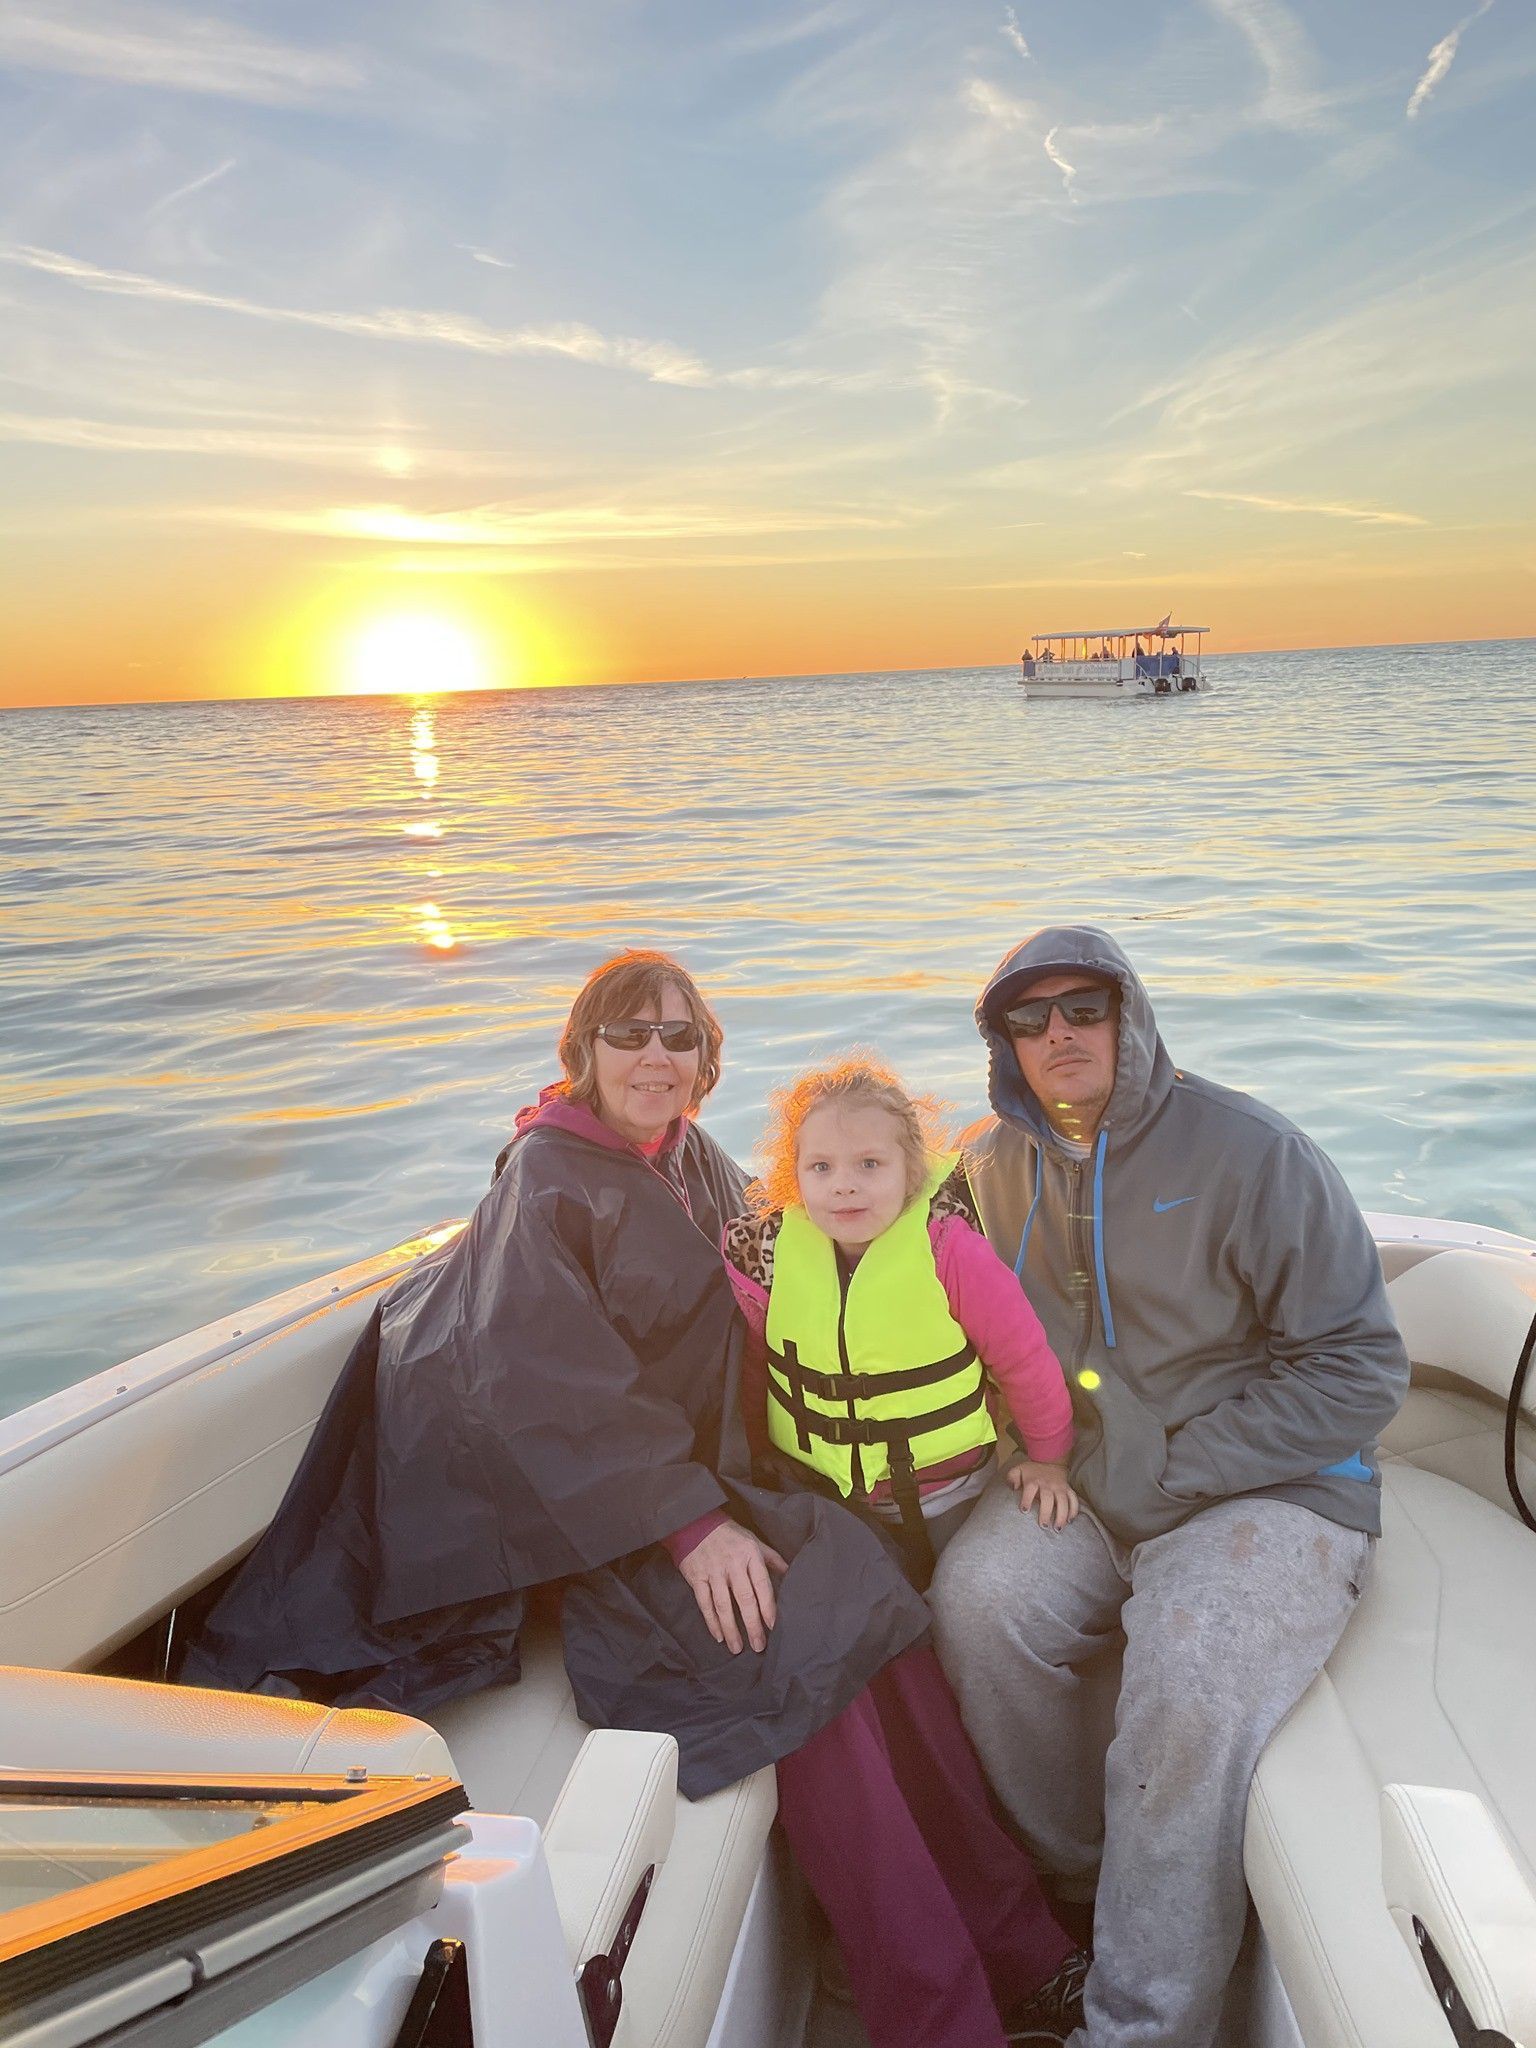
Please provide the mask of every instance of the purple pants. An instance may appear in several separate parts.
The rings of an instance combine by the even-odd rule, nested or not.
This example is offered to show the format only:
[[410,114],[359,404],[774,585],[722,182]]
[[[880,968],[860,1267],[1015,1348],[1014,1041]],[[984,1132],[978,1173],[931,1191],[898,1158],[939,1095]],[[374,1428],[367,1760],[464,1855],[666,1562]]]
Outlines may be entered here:
[[832,1925],[872,2048],[1003,2048],[1000,2015],[1048,1979],[1075,1948],[1050,1913],[1031,1864],[993,1817],[983,1779],[934,1651],[918,1647],[893,1660],[841,1714],[777,1767],[780,1818],[799,1866]]

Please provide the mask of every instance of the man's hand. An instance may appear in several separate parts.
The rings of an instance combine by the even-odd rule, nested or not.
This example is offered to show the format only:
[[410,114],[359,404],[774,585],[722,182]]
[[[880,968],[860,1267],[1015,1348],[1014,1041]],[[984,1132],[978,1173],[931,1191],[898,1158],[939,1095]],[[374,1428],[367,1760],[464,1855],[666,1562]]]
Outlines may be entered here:
[[1026,1512],[1036,1506],[1040,1525],[1044,1528],[1061,1529],[1077,1516],[1080,1504],[1078,1497],[1068,1482],[1066,1464],[1039,1463],[1022,1457],[1006,1469],[1007,1482],[1018,1495],[1020,1511]]
[[711,1637],[737,1655],[743,1648],[742,1630],[754,1651],[763,1651],[776,1618],[776,1604],[770,1574],[787,1572],[787,1561],[738,1523],[726,1522],[714,1529],[682,1560],[679,1569],[692,1590]]

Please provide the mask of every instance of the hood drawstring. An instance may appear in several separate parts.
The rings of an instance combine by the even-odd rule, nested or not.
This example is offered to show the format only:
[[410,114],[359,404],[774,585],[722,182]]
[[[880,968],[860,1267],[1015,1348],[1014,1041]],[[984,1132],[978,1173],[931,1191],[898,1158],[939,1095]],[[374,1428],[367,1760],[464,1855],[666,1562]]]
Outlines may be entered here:
[[1044,1157],[1043,1146],[1036,1144],[1036,1171],[1033,1198],[1026,1218],[1014,1267],[1015,1275],[1022,1281],[1028,1245],[1041,1198],[1043,1186],[1043,1165]]
[[1104,1164],[1107,1148],[1107,1130],[1100,1130],[1094,1154],[1093,1197],[1094,1258],[1098,1295],[1106,1348],[1116,1348],[1115,1329],[1108,1288],[1104,1250],[1103,1207],[1102,1191]]
[[[1104,1244],[1102,1183],[1107,1144],[1107,1130],[1100,1130],[1093,1155],[1093,1237],[1096,1286],[1106,1349],[1116,1348],[1115,1328],[1107,1281]],[[1026,1218],[1014,1267],[1015,1274],[1022,1283],[1028,1247],[1043,1191],[1044,1147],[1036,1142],[1036,1174],[1032,1200]]]

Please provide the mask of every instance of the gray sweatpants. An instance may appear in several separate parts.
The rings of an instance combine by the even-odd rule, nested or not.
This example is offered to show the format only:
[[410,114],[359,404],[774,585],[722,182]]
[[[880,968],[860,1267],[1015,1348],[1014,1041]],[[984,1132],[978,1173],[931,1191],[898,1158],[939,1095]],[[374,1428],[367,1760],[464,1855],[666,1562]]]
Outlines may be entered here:
[[[1098,1871],[1094,1958],[1085,1996],[1085,2031],[1073,2035],[1073,2048],[1210,2048],[1244,1925],[1243,1837],[1248,1789],[1262,1747],[1319,1671],[1351,1615],[1368,1569],[1373,1540],[1285,1502],[1234,1499],[1202,1511],[1175,1530],[1127,1550],[1084,1512],[1062,1532],[1043,1530],[998,1480],[942,1555],[931,1591],[939,1652],[986,1771],[1041,1869],[1066,1895],[1087,1896]],[[1110,1645],[1124,1629],[1124,1668],[1107,1757],[1084,1714],[1079,1666]]]

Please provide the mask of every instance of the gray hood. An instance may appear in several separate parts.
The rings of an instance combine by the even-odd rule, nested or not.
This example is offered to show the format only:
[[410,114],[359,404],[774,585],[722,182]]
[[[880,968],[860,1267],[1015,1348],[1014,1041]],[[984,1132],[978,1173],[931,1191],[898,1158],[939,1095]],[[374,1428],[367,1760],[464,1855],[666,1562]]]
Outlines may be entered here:
[[1121,992],[1116,1081],[1102,1125],[1120,1143],[1153,1117],[1173,1085],[1175,1070],[1160,1036],[1145,987],[1116,941],[1098,927],[1044,927],[1005,956],[988,982],[975,1008],[976,1023],[989,1052],[988,1093],[997,1117],[1044,1143],[1057,1142],[1036,1094],[1025,1084],[1001,1015],[1028,982],[1046,974],[1080,969],[1115,980]]

